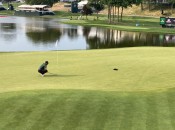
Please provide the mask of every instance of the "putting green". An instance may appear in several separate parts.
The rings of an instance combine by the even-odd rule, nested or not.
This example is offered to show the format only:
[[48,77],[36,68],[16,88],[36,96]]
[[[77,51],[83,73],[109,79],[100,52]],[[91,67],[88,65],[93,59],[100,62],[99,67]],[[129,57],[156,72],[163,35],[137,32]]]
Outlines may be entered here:
[[[175,85],[174,79],[175,71],[174,72],[175,61],[173,60],[175,57],[175,48],[152,47],[148,47],[144,48],[140,47],[141,48],[132,48],[101,50],[75,51],[63,51],[55,52],[57,51],[41,52],[31,52],[9,53],[0,53],[0,57],[1,61],[0,67],[2,71],[0,76],[1,82],[0,92],[14,91],[25,90],[48,89],[82,89],[89,90],[112,91],[154,91],[165,90],[169,88],[173,88]],[[46,74],[45,77],[41,77],[37,72],[37,70],[40,64],[46,60],[50,61],[49,62],[48,69],[52,74]],[[113,70],[115,67],[118,71]]]

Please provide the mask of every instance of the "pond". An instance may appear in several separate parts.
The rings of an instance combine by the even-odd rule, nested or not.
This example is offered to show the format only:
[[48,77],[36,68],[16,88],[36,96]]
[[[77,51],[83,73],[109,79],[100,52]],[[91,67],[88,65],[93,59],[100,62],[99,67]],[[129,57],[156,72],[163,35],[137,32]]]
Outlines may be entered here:
[[175,46],[175,35],[163,34],[157,34],[137,32],[131,32],[123,31],[93,27],[87,27],[71,25],[64,24],[60,23],[61,19],[54,19],[27,17],[22,17],[8,16],[6,17],[0,17],[0,52],[26,51],[38,51],[61,50],[83,50],[96,49],[117,48],[126,47],[149,46],[161,46],[168,47]]

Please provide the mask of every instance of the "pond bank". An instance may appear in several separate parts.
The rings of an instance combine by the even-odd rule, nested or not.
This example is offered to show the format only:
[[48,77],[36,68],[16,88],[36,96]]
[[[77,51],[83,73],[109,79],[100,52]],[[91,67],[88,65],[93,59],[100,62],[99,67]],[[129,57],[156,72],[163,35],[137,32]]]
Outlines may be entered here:
[[141,32],[155,33],[160,34],[175,34],[174,28],[162,28],[162,27],[159,23],[159,18],[150,17],[134,16],[127,16],[123,17],[123,21],[121,22],[109,23],[107,19],[104,18],[104,17],[99,20],[93,19],[96,17],[94,16],[88,16],[88,19],[81,19],[81,20],[74,18],[76,19],[71,20],[69,19],[65,21],[63,21],[63,23],[68,24],[79,25],[84,26],[88,26],[93,27],[91,26],[98,27],[108,28],[112,29],[124,31]]

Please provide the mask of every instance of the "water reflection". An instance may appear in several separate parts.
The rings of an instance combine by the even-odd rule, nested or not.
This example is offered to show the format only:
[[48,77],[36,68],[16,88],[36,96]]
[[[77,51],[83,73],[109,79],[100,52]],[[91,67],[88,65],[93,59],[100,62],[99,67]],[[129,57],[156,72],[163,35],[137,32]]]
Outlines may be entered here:
[[16,24],[12,23],[2,23],[0,27],[3,31],[11,31],[16,30]]
[[[58,50],[62,50],[93,49],[116,48],[126,47],[145,46],[164,46],[168,47],[175,46],[175,35],[163,34],[140,33],[138,32],[129,32],[116,30],[99,28],[93,27],[86,27],[70,25],[61,24],[58,19],[33,18],[17,17],[6,17],[0,19],[0,51],[33,51]],[[59,45],[56,49],[55,46],[56,40]]]
[[77,39],[78,35],[78,29],[76,28],[68,28],[70,29],[65,29],[62,31],[63,35],[67,35],[70,39]]
[[167,35],[161,34],[156,34],[144,33],[134,32],[130,32],[115,30],[110,29],[106,30],[95,28],[91,28],[91,30],[87,29],[85,32],[86,40],[89,45],[90,50],[91,49],[108,48],[117,48],[126,47],[151,46],[175,46],[175,36],[166,34]]
[[61,33],[59,29],[52,29],[46,28],[45,30],[39,31],[30,31],[26,32],[27,37],[31,40],[32,40],[32,43],[36,44],[40,43],[47,44],[52,44],[58,39],[60,39],[61,35]]
[[0,33],[0,37],[4,38],[5,40],[12,41],[16,38],[16,24],[12,23],[1,23],[0,26],[0,30],[4,33]]

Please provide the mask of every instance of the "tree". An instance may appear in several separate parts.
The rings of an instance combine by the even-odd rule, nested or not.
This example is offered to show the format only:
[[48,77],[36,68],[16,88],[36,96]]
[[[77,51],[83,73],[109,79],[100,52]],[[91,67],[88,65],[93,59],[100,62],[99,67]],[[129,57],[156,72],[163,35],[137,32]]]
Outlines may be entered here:
[[14,0],[3,0],[3,2],[7,2],[8,4],[8,8],[9,6],[12,1],[16,1]]
[[[113,21],[115,20],[115,16],[117,15],[118,16],[117,19],[118,17],[118,22],[121,21],[122,21],[123,13],[124,8],[131,7],[132,7],[133,4],[139,5],[142,1],[143,0],[103,0],[103,1],[107,6],[108,4],[108,13],[109,23],[111,23],[112,19],[111,19],[112,17],[111,16],[113,12]],[[116,14],[116,9],[117,7],[117,11],[118,13]]]
[[175,0],[168,0],[168,1],[171,5],[171,12],[173,15],[173,8],[175,1]]
[[103,2],[106,6],[107,4],[108,10],[108,15],[109,23],[111,23],[111,14],[112,2],[114,0],[103,0]]
[[123,10],[123,9],[128,7],[132,7],[133,4],[135,4],[135,1],[131,0],[123,0],[123,2],[119,4],[121,4],[121,20],[122,22]]
[[97,14],[97,20],[98,18],[98,12],[102,10],[103,8],[104,10],[104,3],[103,5],[102,0],[89,0],[90,4],[89,2],[90,7],[93,7],[95,10]]
[[85,15],[86,15],[86,19],[87,19],[87,15],[91,14],[90,15],[93,13],[91,9],[88,5],[89,4],[87,4],[83,6],[82,10],[82,14]]
[[29,4],[33,5],[34,3],[35,5],[42,4],[51,6],[55,3],[59,1],[58,0],[25,0],[26,3]]

